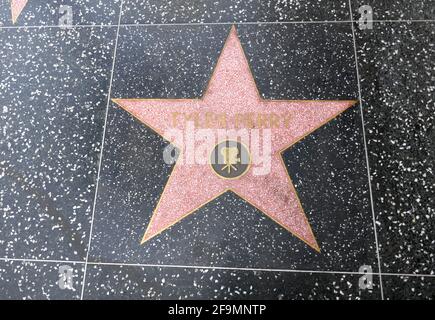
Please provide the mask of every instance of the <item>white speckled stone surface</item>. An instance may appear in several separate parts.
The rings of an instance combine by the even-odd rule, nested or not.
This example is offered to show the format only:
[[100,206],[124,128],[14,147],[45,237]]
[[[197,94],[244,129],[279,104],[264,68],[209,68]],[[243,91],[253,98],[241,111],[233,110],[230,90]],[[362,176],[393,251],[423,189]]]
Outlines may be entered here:
[[[218,0],[212,3],[195,1],[121,0],[80,0],[56,1],[29,0],[14,24],[9,0],[0,0],[0,234],[0,299],[398,299],[433,299],[435,282],[434,114],[435,26],[432,1],[368,1],[375,9],[374,30],[352,29],[349,1]],[[232,23],[237,22],[237,30],[262,99],[293,100],[357,100],[361,101],[284,152],[284,162],[321,249],[317,253],[231,191],[224,194],[143,245],[139,244],[173,166],[161,161],[166,141],[113,102],[109,98],[196,98],[204,92]],[[60,3],[73,8],[73,26],[67,30],[58,27]],[[373,288],[369,291],[358,287],[361,265],[373,267]],[[59,267],[72,267],[72,290],[59,287]],[[352,19],[358,19],[359,0],[352,0]],[[366,154],[370,165],[369,178]]]

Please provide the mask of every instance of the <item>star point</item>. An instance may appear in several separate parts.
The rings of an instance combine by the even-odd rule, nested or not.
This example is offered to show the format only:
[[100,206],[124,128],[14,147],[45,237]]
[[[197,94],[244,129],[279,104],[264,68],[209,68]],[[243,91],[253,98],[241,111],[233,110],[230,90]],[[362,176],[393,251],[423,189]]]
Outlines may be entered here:
[[13,24],[15,24],[16,23],[19,16],[26,5],[28,1],[29,0],[11,0],[11,11]]

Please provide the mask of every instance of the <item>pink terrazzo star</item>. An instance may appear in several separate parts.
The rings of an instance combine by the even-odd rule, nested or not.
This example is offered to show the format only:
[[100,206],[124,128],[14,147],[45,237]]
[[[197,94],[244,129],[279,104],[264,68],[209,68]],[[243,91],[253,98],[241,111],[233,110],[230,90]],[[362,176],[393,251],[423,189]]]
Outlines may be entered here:
[[[286,126],[271,127],[271,172],[265,175],[255,175],[251,167],[243,176],[236,179],[224,179],[214,172],[209,164],[198,164],[176,163],[157,205],[141,243],[154,237],[226,191],[230,190],[257,208],[270,218],[314,249],[321,251],[312,231],[296,192],[282,160],[281,152],[332,119],[355,103],[357,101],[304,101],[264,100],[260,96],[236,31],[235,27],[232,27],[207,88],[202,98],[198,99],[114,99],[113,101],[146,125],[153,129],[171,142],[176,142],[166,133],[173,128],[186,130],[187,122],[179,121],[175,123],[171,121],[174,113],[185,114],[225,113],[229,120],[242,113],[287,114],[290,120]],[[234,129],[236,124],[230,121],[225,128]]]
[[16,23],[17,20],[22,11],[26,5],[28,1],[29,0],[11,0],[11,5],[12,19],[13,23]]

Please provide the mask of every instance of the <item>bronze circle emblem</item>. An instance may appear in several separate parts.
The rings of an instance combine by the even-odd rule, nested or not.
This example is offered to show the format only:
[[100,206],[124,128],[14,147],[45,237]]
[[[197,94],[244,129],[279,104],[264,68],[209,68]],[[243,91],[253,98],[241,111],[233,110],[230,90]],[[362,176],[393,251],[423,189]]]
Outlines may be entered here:
[[211,153],[210,160],[210,164],[213,170],[219,177],[227,179],[235,179],[240,177],[245,174],[248,170],[250,166],[251,161],[250,154],[247,147],[241,143],[237,141],[233,140],[225,140],[225,141],[218,143],[213,149]]

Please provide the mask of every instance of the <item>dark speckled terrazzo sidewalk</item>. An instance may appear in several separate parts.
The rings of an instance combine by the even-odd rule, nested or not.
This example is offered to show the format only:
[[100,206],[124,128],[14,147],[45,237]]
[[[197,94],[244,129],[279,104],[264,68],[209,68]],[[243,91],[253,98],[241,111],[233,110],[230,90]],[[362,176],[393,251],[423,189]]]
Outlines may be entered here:
[[[324,1],[240,0],[236,1],[82,0],[56,1],[29,0],[14,24],[11,18],[10,0],[0,0],[0,209],[0,299],[347,299],[433,299],[435,290],[435,20],[435,1]],[[162,152],[169,143],[110,99],[189,99],[203,96],[232,25],[234,24],[262,99],[272,100],[359,100],[356,104],[283,152],[283,161],[320,248],[317,252],[235,193],[228,191],[150,240],[140,243],[174,166],[162,162]],[[373,6],[373,30],[360,30],[358,7],[367,4]],[[60,4],[71,7],[74,16],[69,28],[59,27]],[[371,278],[371,287],[361,287],[361,279]],[[59,286],[59,279],[72,279],[67,286]],[[370,274],[361,274],[363,266]]]

